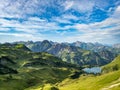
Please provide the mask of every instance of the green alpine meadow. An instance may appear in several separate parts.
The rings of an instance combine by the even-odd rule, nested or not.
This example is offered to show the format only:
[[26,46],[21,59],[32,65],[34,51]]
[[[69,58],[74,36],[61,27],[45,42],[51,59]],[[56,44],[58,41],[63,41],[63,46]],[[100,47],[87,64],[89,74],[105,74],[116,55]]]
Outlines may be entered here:
[[[74,64],[68,61],[65,61],[59,57],[53,55],[48,53],[49,52],[34,52],[32,51],[27,47],[23,44],[7,43],[4,44],[0,44],[0,89],[3,90],[108,90],[119,90],[120,82],[119,77],[120,79],[120,56],[118,53],[114,58],[116,59],[111,60],[111,61],[103,63],[103,62],[101,58],[104,56],[96,57],[98,56],[96,54],[94,55],[94,51],[83,50],[79,48],[76,49],[80,49],[82,53],[83,53],[85,58],[89,58],[87,60],[92,63],[85,64],[85,60],[83,64],[78,63]],[[93,72],[89,73],[84,71],[83,69],[86,68],[97,67],[95,66],[99,66],[100,69],[101,67],[101,72],[95,73]],[[99,62],[104,64],[103,65],[103,67],[101,64],[97,63],[92,64],[94,56],[95,57],[100,58]],[[109,55],[109,52],[104,53],[103,51],[105,57],[107,55]],[[69,54],[66,56],[70,57]],[[87,57],[88,54],[90,58]],[[65,50],[67,49],[69,48],[65,48]],[[96,61],[97,60],[93,61],[96,62]],[[89,54],[92,53],[93,53],[93,54]],[[78,62],[80,61],[75,61]]]
[[120,0],[0,0],[0,90],[120,90]]

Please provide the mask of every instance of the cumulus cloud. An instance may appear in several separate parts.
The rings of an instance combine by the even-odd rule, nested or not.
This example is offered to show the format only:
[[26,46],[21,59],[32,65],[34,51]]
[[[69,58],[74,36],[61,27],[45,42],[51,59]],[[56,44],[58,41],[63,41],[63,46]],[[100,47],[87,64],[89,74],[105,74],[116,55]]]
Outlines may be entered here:
[[58,18],[53,19],[56,21],[54,22],[61,23],[68,23],[66,24],[72,23],[68,20],[63,18],[56,17]]
[[107,19],[101,22],[99,22],[88,24],[75,24],[73,27],[77,29],[79,32],[83,32],[85,34],[79,34],[76,36],[68,37],[67,39],[70,41],[81,40],[79,41],[94,42],[108,43],[111,44],[117,42],[119,42],[120,36],[120,20],[117,18],[120,18],[119,15],[120,17],[119,8],[120,6],[118,6],[115,11],[113,15]]
[[25,21],[21,23],[21,22],[18,21],[20,20],[14,20],[0,19],[0,23],[1,25],[0,30],[1,30],[3,29],[3,32],[4,31],[6,30],[4,29],[3,28],[5,28],[11,29],[11,28],[16,31],[22,31],[28,33],[38,33],[39,31],[52,30],[50,29],[55,30],[58,28],[56,27],[60,28],[55,24],[57,23],[52,22],[50,23],[44,20],[34,17],[29,17],[31,18],[27,18],[29,19]]
[[[74,9],[78,11],[83,12],[91,11],[93,8],[95,4],[92,0],[66,0],[64,4],[65,8],[65,10]],[[86,7],[85,5],[86,3]]]
[[[26,40],[32,39],[33,40],[45,39],[43,38],[46,37],[46,39],[60,37],[61,41],[65,36],[67,38],[63,40],[70,41],[82,40],[85,41],[97,42],[108,43],[114,43],[119,42],[120,30],[120,5],[119,7],[120,1],[118,0],[112,0],[112,4],[107,0],[1,0],[0,5],[0,35],[2,36],[0,40],[4,41],[8,39],[2,37],[7,35],[10,37],[18,37],[24,40],[22,37],[26,36]],[[94,18],[91,18],[92,14],[96,10],[100,10],[105,12],[102,13],[108,14],[108,17],[104,18],[105,17],[100,17],[98,18],[102,20],[99,22],[94,21]],[[48,33],[50,34],[52,35],[48,35]],[[73,35],[68,35],[71,34]]]
[[13,0],[15,1],[11,0],[1,0],[0,7],[0,13],[1,11],[0,17],[12,17],[23,18],[27,18],[29,14],[30,15],[36,15],[34,14],[38,15],[47,14],[52,15],[54,14],[55,16],[54,12],[53,12],[50,10],[47,9],[52,8],[57,11],[59,11],[56,13],[59,13],[63,11],[62,9],[61,11],[62,7],[62,3],[64,3],[64,0]]
[[107,43],[108,44],[112,44],[116,42],[119,42],[120,37],[119,39],[120,34],[120,30],[118,29],[114,30],[110,30],[104,31],[92,31],[88,33],[83,34],[79,34],[75,36],[67,37],[67,41],[75,41],[76,40],[86,42],[98,42],[106,44]]
[[100,1],[96,0],[13,0],[15,1],[11,0],[1,0],[0,7],[0,13],[1,11],[0,17],[12,17],[23,18],[27,18],[29,14],[30,15],[39,15],[43,16],[45,15],[49,15],[50,17],[55,16],[58,14],[59,15],[65,13],[65,11],[72,9],[77,11],[80,12],[84,13],[87,12],[92,12],[95,7],[97,7],[103,9],[107,7],[109,3],[107,2],[109,1],[99,0]]
[[45,37],[44,36],[40,34],[36,35],[36,33],[34,36],[34,34],[20,33],[11,33],[3,32],[5,33],[0,33],[0,42],[4,43],[5,42],[10,42],[21,41],[25,41],[32,40],[37,41],[45,39]]
[[71,8],[72,8],[73,4],[74,6],[74,1],[67,1],[64,3],[65,9],[66,10],[67,10]]

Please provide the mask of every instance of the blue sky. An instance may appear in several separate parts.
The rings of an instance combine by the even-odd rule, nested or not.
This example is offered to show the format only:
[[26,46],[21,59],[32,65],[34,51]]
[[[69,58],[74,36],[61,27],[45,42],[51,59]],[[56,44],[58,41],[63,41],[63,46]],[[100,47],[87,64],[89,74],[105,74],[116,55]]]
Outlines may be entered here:
[[7,42],[22,41],[26,41],[30,40],[37,41],[45,40],[46,39],[59,42],[72,42],[76,41],[89,42],[97,42],[105,44],[111,44],[120,43],[120,0],[0,0],[0,42]]

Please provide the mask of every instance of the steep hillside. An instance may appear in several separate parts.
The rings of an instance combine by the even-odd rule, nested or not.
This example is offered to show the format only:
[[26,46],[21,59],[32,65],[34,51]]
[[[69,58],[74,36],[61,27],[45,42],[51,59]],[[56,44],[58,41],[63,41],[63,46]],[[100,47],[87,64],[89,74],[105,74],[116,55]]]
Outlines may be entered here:
[[[117,69],[119,70],[108,72],[110,73],[101,74],[101,75],[85,74],[81,74],[79,78],[71,79],[72,78],[67,78],[61,82],[60,83],[52,84],[46,84],[42,87],[39,85],[37,85],[37,86],[26,89],[27,90],[41,90],[39,89],[46,90],[120,90],[120,69]],[[110,64],[112,68],[113,63],[119,63],[120,61],[120,56],[118,56],[114,61],[109,64],[103,67],[110,66]]]
[[38,85],[42,86],[47,83],[55,84],[56,83],[61,81],[66,78],[71,74],[75,72],[75,71],[80,72],[80,70],[81,68],[75,65],[64,62],[60,59],[50,54],[46,53],[35,53],[30,51],[25,45],[21,44],[11,44],[7,43],[5,44],[1,44],[0,47],[0,90],[23,90],[26,88],[27,88]]
[[118,71],[116,71],[108,73],[103,75],[97,76],[90,75],[84,76],[82,76],[78,79],[73,80],[71,79],[67,79],[65,80],[57,86],[59,89],[60,90],[119,90],[120,88],[120,78],[119,80],[120,76],[120,70]]
[[[7,43],[5,44],[1,44],[0,47],[0,90],[119,90],[120,80],[119,81],[120,75],[119,64],[120,56],[119,56],[113,61],[109,64],[103,67],[103,71],[111,69],[108,73],[107,73],[99,75],[87,74],[85,73],[81,70],[82,68],[73,64],[68,63],[64,62],[59,58],[47,53],[43,52],[39,52],[35,53],[30,51],[25,45],[21,44],[11,44]],[[108,51],[105,50],[98,54],[97,52],[93,52],[81,49],[79,47],[69,46],[68,46],[64,44],[57,44],[51,46],[52,50],[57,51],[53,53],[56,53],[60,55],[64,55],[71,54],[72,56],[77,55],[81,57],[87,64],[85,65],[89,64],[89,60],[94,60],[90,63],[100,64],[102,59],[103,63],[101,64],[105,63],[104,60],[108,61],[109,57],[108,59],[104,59],[104,58],[112,55],[112,53]],[[100,55],[105,55],[105,56],[101,58]],[[60,51],[65,53],[60,54],[59,50]],[[75,53],[75,51],[79,52],[80,53]],[[95,61],[94,63],[95,57],[97,61]],[[51,51],[51,49],[48,50]]]
[[48,49],[47,53],[48,52],[63,59],[64,61],[76,64],[83,65],[92,65],[90,66],[94,65],[92,66],[97,65],[103,65],[109,63],[112,59],[113,57],[114,59],[114,54],[110,52],[105,50],[100,52],[99,53],[86,50],[81,49],[78,47],[70,46],[63,44],[57,44],[53,46],[49,49]]
[[70,44],[73,46],[76,46],[86,50],[89,50],[98,52],[98,51],[111,49],[111,47],[110,46],[106,46],[99,43],[88,43],[77,41]]
[[[120,90],[120,54],[119,56],[115,58],[112,62],[102,67],[103,71],[106,72],[107,72],[107,73],[96,76],[97,75],[84,74],[79,77],[79,79],[67,79],[56,85],[56,86],[58,89],[59,90]],[[50,85],[49,88],[51,88]],[[47,87],[46,85],[45,87]],[[47,90],[46,88],[45,90]]]
[[110,63],[102,67],[103,73],[105,73],[118,70],[120,69],[120,55],[118,56]]
[[[0,56],[0,74],[6,74],[13,73],[17,73],[17,71],[11,68],[14,67],[16,63],[10,59],[6,56]],[[8,66],[9,66],[9,67],[8,68]]]
[[120,53],[120,44],[118,43],[119,44],[110,45],[112,46],[105,45],[98,43],[88,43],[77,41],[76,42],[70,43],[70,45],[80,47],[81,49],[93,51],[98,52],[105,50],[118,54]]

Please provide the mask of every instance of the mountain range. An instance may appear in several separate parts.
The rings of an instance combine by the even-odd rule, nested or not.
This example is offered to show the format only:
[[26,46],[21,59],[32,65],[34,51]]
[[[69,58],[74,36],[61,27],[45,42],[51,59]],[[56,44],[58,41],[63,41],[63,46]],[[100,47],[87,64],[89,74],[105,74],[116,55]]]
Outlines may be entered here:
[[[0,44],[0,90],[107,90],[119,90],[120,80],[119,81],[120,75],[120,56],[118,52],[120,50],[118,46],[118,44],[113,47],[107,46],[103,46],[107,48],[106,49],[92,50],[84,49],[79,46],[75,46],[75,44],[65,43],[61,43],[53,42],[45,40],[46,41],[38,42],[22,42],[8,43]],[[92,67],[97,66],[95,65],[101,66],[102,72],[97,74],[89,74],[83,71],[83,68],[88,67]],[[100,47],[100,43],[99,45],[97,44],[99,48]],[[111,59],[115,57],[117,57],[115,59]],[[113,50],[114,48],[114,51],[110,51]],[[72,62],[70,61],[73,60]]]
[[60,58],[64,61],[75,64],[79,65],[92,66],[99,66],[104,65],[112,61],[120,52],[119,46],[120,44],[112,45],[114,46],[103,45],[99,43],[86,43],[78,41],[71,43],[59,43],[46,40],[42,41],[39,41],[35,42],[31,41],[25,42],[16,42],[14,43],[18,43],[26,45],[28,48],[34,52],[47,52],[56,56]]

